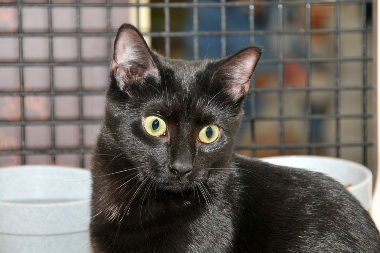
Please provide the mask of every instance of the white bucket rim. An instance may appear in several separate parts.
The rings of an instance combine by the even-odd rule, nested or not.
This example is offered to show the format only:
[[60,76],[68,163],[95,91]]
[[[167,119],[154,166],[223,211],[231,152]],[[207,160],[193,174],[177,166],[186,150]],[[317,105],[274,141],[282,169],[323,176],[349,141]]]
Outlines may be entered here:
[[[275,156],[265,157],[259,158],[262,160],[266,162],[270,162],[271,159],[284,159],[291,158],[295,159],[299,158],[304,159],[327,160],[333,161],[334,162],[338,162],[342,163],[343,162],[349,164],[353,166],[359,170],[364,173],[364,179],[361,181],[357,183],[350,186],[350,190],[354,190],[363,187],[368,184],[373,182],[372,181],[372,177],[373,177],[371,170],[363,165],[359,163],[352,161],[340,158],[323,156],[313,155],[286,155],[282,156]],[[288,167],[292,166],[290,163]]]
[[[0,206],[12,206],[33,208],[37,208],[55,206],[69,206],[82,205],[90,202],[91,201],[88,197],[88,199],[75,200],[71,201],[60,202],[46,203],[26,203],[12,202],[0,199]],[[89,175],[87,176],[91,176],[91,172],[87,170],[82,168],[65,166],[53,165],[21,165],[19,166],[0,167],[0,174],[4,171],[19,170],[24,169],[22,170],[39,169],[45,169],[49,170],[56,169],[76,172],[77,173],[81,173]]]

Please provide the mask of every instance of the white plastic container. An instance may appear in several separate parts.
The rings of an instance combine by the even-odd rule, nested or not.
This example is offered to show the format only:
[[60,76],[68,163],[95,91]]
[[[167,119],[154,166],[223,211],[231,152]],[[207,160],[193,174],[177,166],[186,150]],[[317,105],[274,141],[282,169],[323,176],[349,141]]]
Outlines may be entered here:
[[0,253],[86,253],[90,252],[89,232],[90,212],[91,179],[89,171],[81,169],[52,166],[19,166],[21,167],[0,168]]
[[347,190],[355,197],[357,198],[365,209],[369,210],[371,206],[372,196],[372,174],[370,170],[362,165],[351,161],[336,158],[317,156],[279,156],[275,157],[271,157],[261,158],[265,161],[273,164],[306,169],[317,172],[323,173],[333,178],[342,184],[346,186]]

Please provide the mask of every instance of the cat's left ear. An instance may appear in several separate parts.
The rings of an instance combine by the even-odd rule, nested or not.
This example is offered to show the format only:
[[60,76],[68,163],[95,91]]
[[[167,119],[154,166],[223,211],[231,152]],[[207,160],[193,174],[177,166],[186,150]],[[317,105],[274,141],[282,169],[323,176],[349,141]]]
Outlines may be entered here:
[[234,55],[220,61],[214,74],[212,78],[212,82],[216,82],[223,86],[223,89],[236,101],[237,101],[244,97],[248,92],[250,83],[250,79],[254,71],[258,61],[261,55],[261,49],[257,47],[250,47],[245,49],[244,49]]

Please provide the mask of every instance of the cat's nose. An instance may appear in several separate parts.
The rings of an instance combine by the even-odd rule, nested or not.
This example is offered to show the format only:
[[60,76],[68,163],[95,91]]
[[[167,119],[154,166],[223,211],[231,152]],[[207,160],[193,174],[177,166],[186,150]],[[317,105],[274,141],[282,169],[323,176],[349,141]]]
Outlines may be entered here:
[[192,169],[192,165],[188,164],[176,163],[169,169],[170,171],[170,172],[176,176],[181,177],[185,177],[189,175],[191,173]]

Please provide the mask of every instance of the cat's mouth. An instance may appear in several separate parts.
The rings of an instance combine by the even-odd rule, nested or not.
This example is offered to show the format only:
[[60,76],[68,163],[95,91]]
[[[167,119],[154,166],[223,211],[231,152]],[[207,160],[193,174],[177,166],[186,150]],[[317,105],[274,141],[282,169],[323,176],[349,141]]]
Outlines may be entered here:
[[147,174],[143,177],[149,177],[150,180],[154,181],[155,187],[164,191],[171,192],[175,192],[177,193],[186,191],[193,190],[200,184],[207,184],[209,173],[207,173],[204,175],[201,173],[192,173],[185,177],[177,175],[171,175],[158,173],[156,174]]
[[194,183],[188,182],[182,182],[179,180],[169,180],[171,181],[160,182],[158,186],[160,188],[163,190],[168,191],[179,192],[186,191],[192,188],[193,184]]
[[155,181],[156,183],[156,187],[164,191],[176,192],[180,192],[187,191],[193,188],[194,186],[194,182],[187,180],[186,181],[177,179],[157,179],[156,177]]

